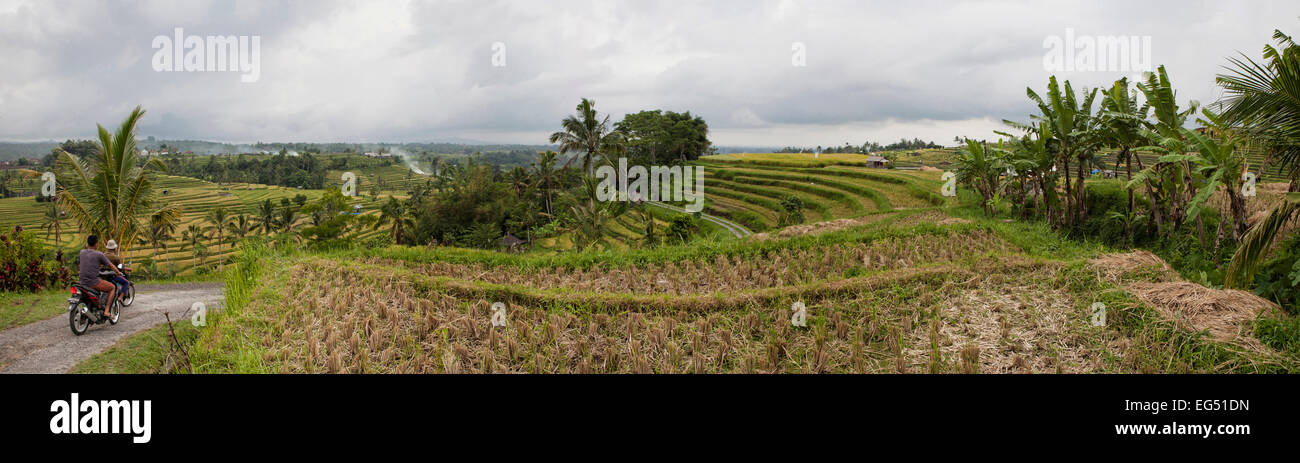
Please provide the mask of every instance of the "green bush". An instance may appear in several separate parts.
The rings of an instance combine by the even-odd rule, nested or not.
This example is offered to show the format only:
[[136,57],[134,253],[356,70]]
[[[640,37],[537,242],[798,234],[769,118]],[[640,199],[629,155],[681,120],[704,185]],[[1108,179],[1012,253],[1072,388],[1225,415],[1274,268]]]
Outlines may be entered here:
[[61,266],[54,259],[46,259],[46,253],[33,233],[26,231],[17,231],[6,234],[0,232],[0,291],[39,291],[50,287],[70,282],[70,273],[66,267]]

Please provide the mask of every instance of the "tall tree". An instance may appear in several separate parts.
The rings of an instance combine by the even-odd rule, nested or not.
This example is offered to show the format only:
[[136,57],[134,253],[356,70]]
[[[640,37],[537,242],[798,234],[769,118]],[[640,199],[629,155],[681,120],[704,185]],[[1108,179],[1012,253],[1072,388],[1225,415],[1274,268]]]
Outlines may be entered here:
[[1265,258],[1277,235],[1287,223],[1293,223],[1300,214],[1300,170],[1300,48],[1289,36],[1276,29],[1272,36],[1279,46],[1266,45],[1263,52],[1265,62],[1259,63],[1246,56],[1230,59],[1233,65],[1231,73],[1218,75],[1217,81],[1224,89],[1223,98],[1217,103],[1221,105],[1223,123],[1241,130],[1248,136],[1265,142],[1290,178],[1290,193],[1244,236],[1226,271],[1225,286],[1244,287],[1252,282],[1257,267]]
[[[1103,93],[1100,115],[1101,136],[1106,144],[1116,149],[1116,170],[1120,169],[1118,164],[1124,163],[1127,180],[1133,177],[1133,160],[1137,161],[1139,170],[1143,169],[1141,161],[1135,154],[1135,149],[1148,143],[1143,131],[1148,129],[1146,120],[1149,112],[1149,106],[1144,103],[1139,105],[1136,91],[1130,89],[1127,77],[1117,81]],[[1131,214],[1135,207],[1135,197],[1132,189],[1128,189],[1128,209]]]
[[548,150],[543,152],[538,152],[538,159],[535,165],[535,174],[542,189],[544,197],[547,215],[553,217],[552,204],[552,191],[555,178],[555,167],[558,155],[555,151]]
[[377,229],[386,224],[391,224],[391,236],[395,244],[401,245],[409,231],[414,228],[414,220],[411,214],[408,205],[390,196],[388,201],[381,208],[379,217],[372,228]]
[[166,169],[159,159],[141,160],[135,141],[136,125],[146,112],[137,106],[113,134],[102,126],[98,126],[98,147],[90,157],[79,158],[65,151],[60,154],[60,183],[63,188],[58,192],[57,202],[82,229],[116,241],[128,247],[144,227],[142,219],[159,212],[179,216],[179,208],[175,205],[158,207],[154,193],[156,174]]
[[199,248],[202,244],[202,240],[206,239],[206,234],[203,228],[196,224],[190,224],[182,233],[182,242],[190,245],[191,251],[195,256],[192,262],[196,273],[199,262]]
[[[625,141],[622,133],[611,130],[608,115],[601,119],[594,106],[594,101],[583,98],[576,108],[577,114],[564,117],[562,121],[562,131],[555,132],[549,137],[550,143],[559,143],[560,155],[573,151],[582,151],[582,169],[588,176],[593,174],[592,166],[595,159],[603,155],[608,156],[622,152]],[[570,158],[565,164],[567,168],[574,158]]]
[[269,198],[258,205],[257,212],[258,220],[257,228],[260,228],[265,235],[270,235],[278,228],[277,221],[277,210]]
[[49,232],[53,232],[55,237],[55,247],[62,247],[61,238],[61,233],[62,223],[66,217],[66,213],[59,210],[57,204],[51,203],[49,208],[44,214],[42,218],[43,224],[42,228],[47,229],[47,240]]
[[230,227],[230,223],[231,217],[227,209],[219,206],[209,211],[205,218],[212,226],[208,229],[216,232],[217,238],[218,249],[217,253],[219,266],[219,271],[224,269],[222,254],[222,250],[224,238],[224,234]]

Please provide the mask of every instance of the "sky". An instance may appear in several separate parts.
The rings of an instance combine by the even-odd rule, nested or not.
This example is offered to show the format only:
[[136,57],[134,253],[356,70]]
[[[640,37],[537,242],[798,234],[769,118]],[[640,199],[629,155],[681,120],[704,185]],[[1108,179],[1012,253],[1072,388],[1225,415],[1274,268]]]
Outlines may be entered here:
[[[1042,92],[1052,74],[1072,81],[1076,88],[1108,86],[1118,77],[1142,75],[1134,69],[1062,70],[1046,65],[1053,37],[1082,57],[1084,42],[1095,37],[1137,39],[1150,67],[1165,65],[1181,100],[1209,103],[1222,96],[1214,81],[1232,55],[1258,58],[1274,29],[1300,35],[1300,1],[1072,1],[1028,2],[708,0],[676,1],[151,1],[129,2],[0,0],[0,140],[25,141],[94,137],[96,124],[116,125],[138,104],[148,111],[137,131],[140,136],[237,142],[476,142],[542,144],[584,96],[615,121],[628,113],[651,109],[692,112],[709,122],[713,143],[726,146],[811,146],[918,138],[951,144],[954,137],[994,138],[1004,119],[1025,120],[1035,109],[1024,95],[1027,86]],[[205,51],[214,45],[208,37],[243,37],[260,56],[242,71],[208,69],[206,58],[188,71],[181,62],[160,63],[178,28],[198,42]]]

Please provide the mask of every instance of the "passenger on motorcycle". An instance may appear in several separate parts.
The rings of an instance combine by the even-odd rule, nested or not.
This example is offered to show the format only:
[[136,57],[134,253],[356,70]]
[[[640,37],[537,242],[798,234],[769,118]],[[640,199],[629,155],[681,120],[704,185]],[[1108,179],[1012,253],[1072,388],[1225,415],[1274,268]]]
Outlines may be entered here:
[[121,274],[108,258],[97,249],[99,237],[93,234],[87,237],[87,246],[78,253],[79,283],[84,286],[108,293],[106,298],[101,301],[105,316],[111,317],[110,311],[112,301],[114,301],[117,293],[115,285],[98,277],[100,267],[106,265],[110,267],[120,276]]
[[[105,255],[112,264],[111,267],[116,270],[122,264],[122,260],[118,253],[118,245],[114,240],[110,239],[106,244],[106,250]],[[122,268],[118,275],[112,278],[112,282],[117,286],[118,294],[124,294],[130,282],[125,276],[125,272],[130,269]]]

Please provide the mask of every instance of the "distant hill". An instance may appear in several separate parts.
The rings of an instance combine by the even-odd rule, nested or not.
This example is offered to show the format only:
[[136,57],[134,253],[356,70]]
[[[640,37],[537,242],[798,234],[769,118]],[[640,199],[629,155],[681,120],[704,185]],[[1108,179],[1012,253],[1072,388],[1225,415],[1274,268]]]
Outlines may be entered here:
[[[147,137],[136,141],[140,149],[153,150],[165,149],[175,152],[201,154],[236,154],[277,153],[283,150],[291,152],[334,153],[392,152],[413,155],[429,154],[454,159],[482,152],[482,161],[492,164],[507,166],[528,166],[535,160],[537,152],[557,149],[553,146],[506,144],[468,144],[435,142],[427,143],[317,143],[305,142],[240,144],[199,140],[176,140]],[[52,140],[35,142],[12,142],[0,141],[0,162],[26,158],[38,159],[45,156],[62,142]]]
[[60,142],[54,141],[24,142],[6,142],[0,141],[0,161],[7,161],[16,160],[20,158],[41,158],[50,152],[50,150],[59,145]]

